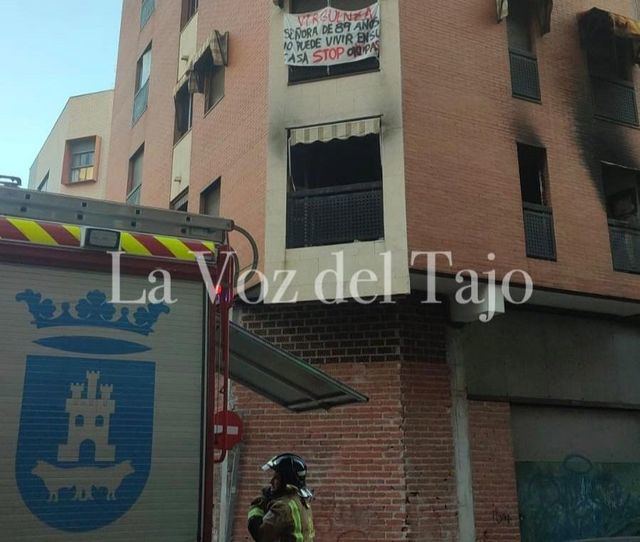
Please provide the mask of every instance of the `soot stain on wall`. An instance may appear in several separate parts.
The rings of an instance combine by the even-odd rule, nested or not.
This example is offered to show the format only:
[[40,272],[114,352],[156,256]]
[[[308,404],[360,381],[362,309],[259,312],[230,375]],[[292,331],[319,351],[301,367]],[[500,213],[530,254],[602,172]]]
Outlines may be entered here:
[[597,189],[602,204],[605,205],[604,191],[602,184],[602,162],[608,162],[634,169],[640,169],[640,161],[633,151],[628,136],[628,132],[631,128],[596,118],[591,95],[589,76],[585,73],[585,81],[576,85],[573,111],[574,125],[574,135],[583,163],[589,172],[591,180]]

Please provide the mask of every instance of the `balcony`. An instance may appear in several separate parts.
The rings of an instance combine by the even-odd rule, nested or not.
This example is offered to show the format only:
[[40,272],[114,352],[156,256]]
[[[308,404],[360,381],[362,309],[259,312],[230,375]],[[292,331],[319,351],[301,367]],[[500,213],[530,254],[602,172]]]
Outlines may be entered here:
[[537,59],[530,54],[513,50],[509,50],[510,60],[510,66],[513,96],[539,102],[541,99],[541,95],[538,68]]
[[630,227],[626,222],[617,220],[609,219],[609,228],[613,266],[614,270],[619,271],[633,273],[640,273],[640,228]]
[[336,187],[302,190],[289,193],[287,209],[287,248],[296,248],[376,240],[384,237],[383,203],[382,182],[372,182],[347,185]]
[[133,116],[132,121],[134,125],[146,110],[148,102],[149,81],[148,79],[140,89],[139,89],[134,98],[133,111]]
[[155,10],[155,0],[143,0],[141,6],[140,25],[141,30],[146,24]]
[[592,75],[591,80],[594,106],[596,115],[603,118],[617,122],[633,125],[638,125],[638,114],[636,100],[635,89],[634,84],[620,81],[615,81]]
[[540,205],[531,203],[524,203],[523,209],[527,257],[549,260],[556,260],[556,255],[555,238],[552,212],[550,208],[544,205]]

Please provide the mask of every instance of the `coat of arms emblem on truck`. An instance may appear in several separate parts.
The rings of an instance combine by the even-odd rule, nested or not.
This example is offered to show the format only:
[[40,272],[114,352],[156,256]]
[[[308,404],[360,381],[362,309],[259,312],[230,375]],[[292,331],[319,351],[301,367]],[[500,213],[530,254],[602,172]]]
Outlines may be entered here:
[[[137,308],[133,313],[126,307],[118,310],[102,291],[94,290],[74,304],[66,301],[59,306],[36,291],[26,290],[16,294],[16,301],[25,303],[33,318],[31,323],[41,330],[60,330],[66,334],[39,338],[34,341],[40,352],[54,350],[65,352],[64,356],[47,354],[27,355],[17,451],[15,460],[17,485],[23,500],[31,512],[50,527],[67,532],[87,532],[104,527],[126,514],[141,496],[148,479],[151,465],[154,415],[155,363],[147,358],[152,349],[147,345],[122,339],[123,334],[148,337],[161,315],[171,312],[165,304],[154,304]],[[84,335],[87,329],[94,331],[94,336]]]

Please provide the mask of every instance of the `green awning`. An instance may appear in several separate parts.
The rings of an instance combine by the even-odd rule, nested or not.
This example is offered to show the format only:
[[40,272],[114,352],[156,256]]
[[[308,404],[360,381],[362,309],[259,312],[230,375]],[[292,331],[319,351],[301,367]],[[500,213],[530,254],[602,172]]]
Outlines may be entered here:
[[356,403],[367,403],[368,398],[301,359],[286,352],[236,324],[231,323],[230,336],[230,375],[234,381],[294,412],[302,412],[321,409],[326,409]]

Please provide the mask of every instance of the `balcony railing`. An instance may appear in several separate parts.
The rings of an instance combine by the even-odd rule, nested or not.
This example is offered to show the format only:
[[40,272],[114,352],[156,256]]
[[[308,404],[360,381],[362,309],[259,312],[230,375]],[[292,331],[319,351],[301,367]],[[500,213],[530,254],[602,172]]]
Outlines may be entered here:
[[528,203],[524,203],[523,208],[525,232],[526,250],[527,256],[533,258],[552,260],[556,260],[556,250],[552,210],[547,206]]
[[140,21],[140,28],[142,29],[146,24],[155,10],[155,0],[142,0],[141,8]]
[[383,203],[382,182],[371,182],[319,189],[301,190],[289,193],[287,208],[287,248],[294,248],[376,240],[384,237]]
[[134,125],[146,110],[148,102],[148,97],[149,81],[148,79],[140,89],[139,89],[134,98],[133,111],[133,116],[132,121]]
[[640,228],[630,227],[626,222],[609,219],[609,229],[613,266],[614,270],[633,273],[640,273]]
[[637,108],[635,88],[633,84],[619,81],[615,81],[595,76],[591,77],[592,85],[593,101],[596,115],[614,121],[634,125],[638,125],[638,112]]
[[523,52],[510,50],[510,66],[512,86],[512,92],[514,96],[537,101],[540,101],[541,95],[537,59],[533,56]]

